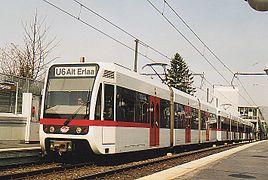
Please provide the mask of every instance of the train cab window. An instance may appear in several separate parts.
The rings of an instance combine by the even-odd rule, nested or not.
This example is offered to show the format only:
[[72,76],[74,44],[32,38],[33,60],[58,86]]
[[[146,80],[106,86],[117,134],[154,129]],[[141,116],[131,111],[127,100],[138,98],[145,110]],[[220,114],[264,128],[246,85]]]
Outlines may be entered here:
[[98,91],[98,92],[96,104],[95,109],[95,120],[100,120],[101,118],[101,99],[102,89],[102,85],[101,83]]
[[114,87],[113,85],[105,84],[104,89],[104,120],[114,120]]

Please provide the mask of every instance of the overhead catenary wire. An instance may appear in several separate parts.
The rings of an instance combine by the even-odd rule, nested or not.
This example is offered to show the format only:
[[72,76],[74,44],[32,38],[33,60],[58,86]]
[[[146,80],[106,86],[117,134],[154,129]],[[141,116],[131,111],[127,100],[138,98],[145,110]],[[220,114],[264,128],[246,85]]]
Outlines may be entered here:
[[[46,0],[43,0],[43,1],[57,9],[75,19],[86,25],[104,35],[118,43],[127,48],[130,50],[135,51],[135,49],[122,42],[101,30],[88,23],[84,21],[80,18],[81,13],[81,9],[80,8],[79,16],[76,16],[61,8],[50,2]],[[117,25],[111,22],[111,21],[92,10],[87,7],[83,4],[76,0],[73,1],[77,2],[81,7],[81,8],[83,7],[87,9],[101,18],[118,29],[125,33],[131,37],[135,39],[139,39],[133,35]],[[141,41],[140,41],[144,46],[148,47],[164,57],[170,60],[172,59],[168,57],[168,56],[157,50],[151,46]],[[146,55],[139,52],[138,52],[139,54],[155,63],[155,61],[151,58],[150,58]],[[228,101],[232,102],[229,100],[228,100]]]
[[78,0],[74,0],[74,2],[75,2],[81,6],[81,7],[85,7],[84,8],[97,16],[111,25],[118,29],[122,32],[126,34],[134,39],[138,39],[139,40],[139,44],[143,45],[144,46],[149,48],[155,52],[159,54],[167,59],[171,60],[171,58],[166,55],[155,48],[142,41],[137,37],[127,31],[118,25],[114,23],[110,20],[101,15],[92,9],[85,5],[79,1]]
[[[217,69],[205,56],[188,38],[168,19],[150,0],[147,0],[147,1],[158,13],[162,15],[167,22],[186,40],[206,61],[229,85],[229,82]],[[224,67],[233,75],[235,74],[219,57],[215,54],[197,34],[188,24],[172,7],[166,0],[164,0],[164,4],[166,4],[174,13],[185,25],[194,35],[203,45]],[[246,89],[243,85],[241,81],[239,81],[243,89],[246,93],[247,95],[253,103],[253,104],[257,105],[256,104]],[[239,93],[240,96],[249,104],[251,104],[246,98]]]
[[173,7],[172,9],[172,6],[166,1],[168,0],[164,0],[164,3],[167,4],[167,5],[174,13],[183,23],[194,35],[203,45],[220,63],[233,75],[234,75],[234,72],[219,58],[209,47],[198,35],[188,24],[182,17],[182,15],[181,17]]
[[[85,25],[91,28],[107,37],[120,44],[130,50],[135,52],[135,49],[122,42],[101,30],[88,23],[87,22],[82,20],[79,16],[76,16],[65,10],[46,0],[41,0],[44,2],[50,5],[64,13],[75,19],[79,21]],[[154,62],[156,61],[146,55],[142,53],[138,52],[138,54],[142,56],[147,59],[148,59],[153,62]]]
[[[237,79],[240,83],[243,89],[249,97],[256,107],[257,106],[258,106],[252,98],[248,92],[243,84],[238,77]],[[250,104],[247,100],[246,102]]]
[[[182,17],[183,16],[180,16],[177,12],[167,1],[168,0],[164,0],[164,4],[166,4],[172,11],[182,22],[194,35],[203,45],[221,64],[234,76],[235,74],[231,69],[231,68],[226,65],[211,49],[198,35]],[[248,92],[241,81],[238,78],[238,80],[241,85],[243,89],[246,93],[247,95],[254,104],[256,105],[255,101],[253,99]],[[244,99],[244,97],[239,94],[245,101],[250,104],[246,99]]]
[[178,33],[193,47],[205,60],[222,78],[229,84],[229,82],[219,71],[204,55],[188,38],[171,22],[155,5],[149,0],[146,1],[160,14],[160,15],[164,17],[164,18]]

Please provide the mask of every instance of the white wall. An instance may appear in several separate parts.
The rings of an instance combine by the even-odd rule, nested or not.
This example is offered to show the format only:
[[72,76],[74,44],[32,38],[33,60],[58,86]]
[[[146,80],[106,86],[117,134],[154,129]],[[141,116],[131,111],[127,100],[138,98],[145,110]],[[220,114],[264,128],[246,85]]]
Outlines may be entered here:
[[[214,94],[218,99],[219,104],[218,102],[219,107],[226,109],[227,108],[229,112],[230,112],[234,115],[237,115],[238,117],[238,113],[239,95],[239,91],[238,87],[226,86],[215,86],[214,89]],[[231,104],[231,106],[226,105],[228,104]]]

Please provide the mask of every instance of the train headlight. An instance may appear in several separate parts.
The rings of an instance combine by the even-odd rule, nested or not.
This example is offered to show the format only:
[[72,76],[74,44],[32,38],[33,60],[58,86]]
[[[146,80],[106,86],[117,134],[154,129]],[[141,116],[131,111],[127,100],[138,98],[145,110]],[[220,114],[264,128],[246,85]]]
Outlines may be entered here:
[[49,132],[52,133],[56,130],[55,129],[52,125],[49,129]]
[[51,143],[50,146],[50,150],[54,149],[54,143]]
[[68,151],[71,151],[72,149],[72,148],[71,144],[68,144],[67,147]]
[[76,129],[76,133],[79,134],[82,132],[82,128],[81,127],[77,127]]

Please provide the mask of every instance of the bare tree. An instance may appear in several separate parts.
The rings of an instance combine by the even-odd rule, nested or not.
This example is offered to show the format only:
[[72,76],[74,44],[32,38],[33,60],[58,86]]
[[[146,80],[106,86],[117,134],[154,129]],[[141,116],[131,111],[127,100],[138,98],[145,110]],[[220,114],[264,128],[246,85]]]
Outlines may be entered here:
[[42,79],[44,74],[46,70],[46,66],[57,58],[49,58],[49,56],[53,50],[59,43],[59,41],[56,41],[56,35],[48,41],[48,36],[49,28],[45,24],[45,18],[39,20],[37,12],[35,13],[32,19],[28,22],[23,23],[24,33],[24,42],[23,46],[19,46],[12,43],[3,48],[0,48],[0,57],[1,69],[4,74],[9,75],[14,75],[28,78],[36,80],[37,79]]

